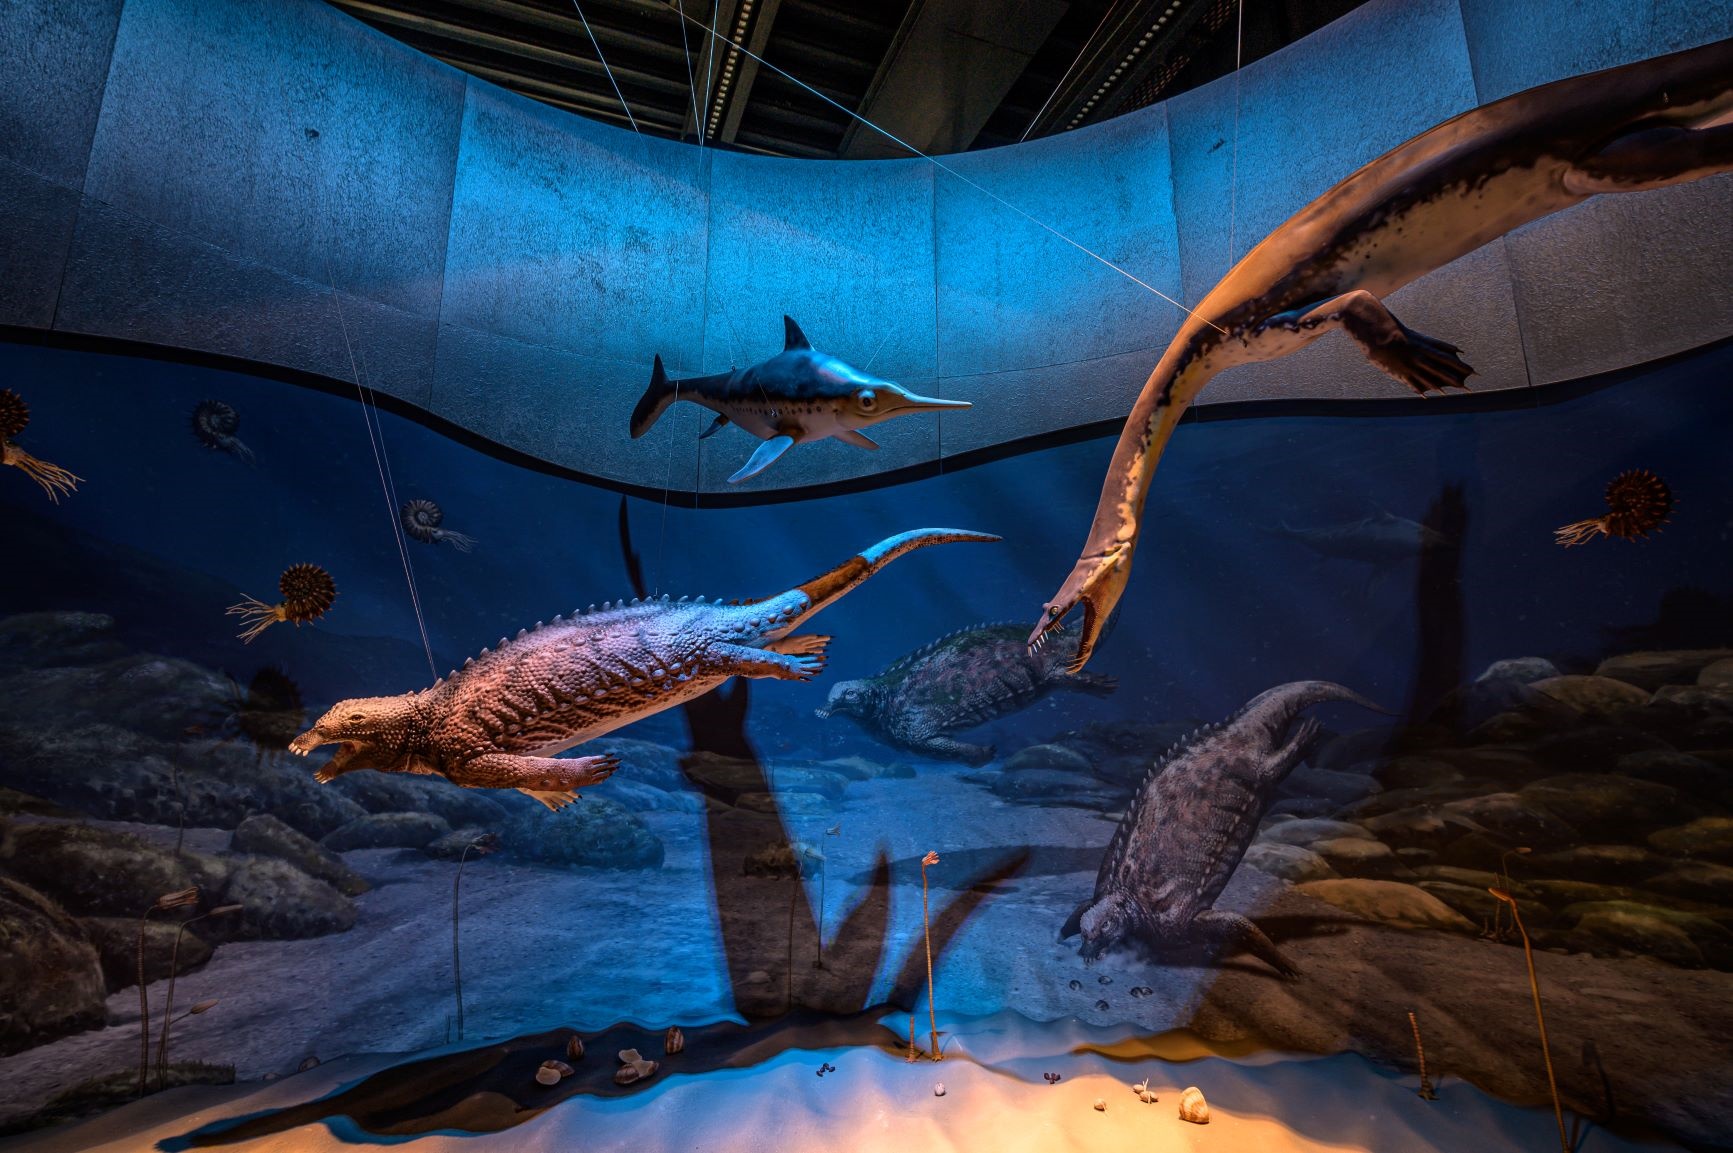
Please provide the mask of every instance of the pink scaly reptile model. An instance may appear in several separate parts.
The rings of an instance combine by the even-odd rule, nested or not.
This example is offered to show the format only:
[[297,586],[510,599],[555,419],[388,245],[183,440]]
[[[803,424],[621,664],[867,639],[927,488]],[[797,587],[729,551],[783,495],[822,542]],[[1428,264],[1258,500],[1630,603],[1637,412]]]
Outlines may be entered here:
[[427,690],[393,696],[342,700],[289,745],[292,752],[304,756],[325,743],[341,746],[316,776],[322,783],[359,769],[441,775],[462,787],[518,789],[556,810],[576,800],[578,789],[605,781],[618,764],[612,755],[557,759],[554,755],[637,720],[694,699],[736,676],[806,681],[823,669],[828,635],[792,635],[795,629],[898,557],[928,545],[961,541],[991,542],[999,537],[964,530],[922,529],[893,536],[790,591],[761,600],[733,602],[662,598],[602,605],[528,629],[471,659]]

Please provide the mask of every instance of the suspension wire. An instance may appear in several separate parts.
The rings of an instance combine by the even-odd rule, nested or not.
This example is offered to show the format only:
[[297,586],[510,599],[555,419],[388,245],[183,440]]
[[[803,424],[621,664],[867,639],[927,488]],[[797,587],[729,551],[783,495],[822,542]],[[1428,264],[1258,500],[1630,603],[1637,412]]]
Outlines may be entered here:
[[1234,77],[1234,117],[1232,159],[1230,179],[1230,223],[1227,269],[1231,270],[1235,262],[1237,189],[1237,157],[1240,121],[1240,87],[1243,56],[1244,0],[1238,0],[1238,25],[1236,41],[1236,61]]
[[[610,66],[609,66],[578,0],[572,0],[573,5],[617,96],[634,132],[641,134],[639,127]],[[683,8],[681,14],[684,18]]]
[[[361,374],[366,381],[367,396],[372,415],[372,421],[377,433],[380,458],[383,462],[390,507],[399,513],[393,517],[393,528],[398,540],[401,555],[410,575],[410,588],[412,600],[416,605],[418,614],[421,610],[418,585],[414,578],[413,565],[401,520],[402,503],[397,492],[376,395],[364,349],[358,351]],[[437,680],[437,672],[434,666],[434,674]]]
[[1108,5],[1100,21],[1083,43],[1076,57],[1063,74],[1038,111],[1031,119],[1019,139],[1019,143],[1025,142],[1045,112],[1062,89],[1112,15],[1118,4],[1115,2]]
[[705,129],[704,113],[698,108],[696,80],[687,33],[686,22],[683,6],[683,0],[677,0],[677,5],[683,50],[691,95],[695,126],[698,138],[698,147],[703,148]]
[[[1188,316],[1199,320],[1225,335],[1227,330],[1197,313],[1108,258],[1101,255],[1042,220],[959,172],[942,161],[909,143],[713,28],[700,25],[717,38],[853,119],[870,128],[964,184],[972,188],[1082,253],[1177,308]],[[686,19],[699,23],[694,17],[686,15]]]
[[327,281],[339,321],[351,370],[380,481],[388,518],[392,525],[393,537],[398,549],[431,676],[438,678],[423,611],[405,544],[401,532],[384,461],[380,438],[375,432],[354,350],[342,308],[340,295],[336,289],[328,251],[323,259]]

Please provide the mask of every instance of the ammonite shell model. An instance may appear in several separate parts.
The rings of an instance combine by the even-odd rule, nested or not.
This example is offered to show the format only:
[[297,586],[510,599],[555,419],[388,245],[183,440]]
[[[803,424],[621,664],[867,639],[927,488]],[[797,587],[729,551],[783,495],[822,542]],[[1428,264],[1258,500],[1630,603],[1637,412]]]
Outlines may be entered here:
[[13,390],[0,390],[0,440],[11,440],[17,437],[29,424],[29,407],[22,397]]
[[415,539],[427,543],[437,543],[438,537],[436,533],[443,521],[443,511],[434,501],[423,499],[415,499],[404,503],[400,511],[400,518],[406,532]]
[[279,580],[279,590],[283,597],[283,620],[299,625],[319,619],[330,609],[337,594],[335,582],[328,572],[318,565],[303,563],[293,565],[284,571]]
[[1621,473],[1608,484],[1605,496],[1610,511],[1606,518],[1606,533],[1625,539],[1643,539],[1666,522],[1673,508],[1673,498],[1668,485],[1652,472],[1644,469],[1635,469]]
[[240,417],[233,407],[222,401],[206,399],[199,402],[192,413],[191,426],[195,437],[204,445],[212,449],[225,449],[228,441],[238,432]]

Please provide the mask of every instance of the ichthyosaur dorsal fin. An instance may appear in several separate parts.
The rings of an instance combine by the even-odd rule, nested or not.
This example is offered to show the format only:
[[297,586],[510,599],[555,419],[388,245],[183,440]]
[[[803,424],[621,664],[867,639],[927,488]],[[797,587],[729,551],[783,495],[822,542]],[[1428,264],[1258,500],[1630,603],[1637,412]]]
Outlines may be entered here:
[[789,316],[785,315],[785,351],[794,350],[810,350],[812,346],[798,324]]

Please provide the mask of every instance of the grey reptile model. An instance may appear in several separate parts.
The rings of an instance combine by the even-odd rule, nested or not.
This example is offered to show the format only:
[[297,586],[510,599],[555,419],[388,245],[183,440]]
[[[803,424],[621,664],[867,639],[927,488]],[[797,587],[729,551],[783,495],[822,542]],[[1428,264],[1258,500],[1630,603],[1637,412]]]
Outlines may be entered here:
[[1082,637],[1072,668],[1082,668],[1127,584],[1153,470],[1184,411],[1212,377],[1230,367],[1280,358],[1339,328],[1360,346],[1373,364],[1419,393],[1462,386],[1472,371],[1452,344],[1409,330],[1390,313],[1382,298],[1418,278],[1525,224],[1600,194],[1657,189],[1733,170],[1733,38],[1705,46],[1540,86],[1458,115],[1370,162],[1297,213],[1242,258],[1187,317],[1139,394],[1116,447],[1083,552],[1028,639],[1033,646],[1051,636],[1074,609],[1083,607]]
[[994,757],[993,747],[964,743],[948,735],[1028,707],[1054,690],[1068,689],[1105,697],[1114,691],[1117,682],[1110,676],[1088,673],[1068,674],[1064,669],[1071,655],[1065,641],[1032,654],[1023,642],[1023,630],[1017,624],[984,624],[947,635],[895,661],[872,677],[833,684],[825,706],[817,710],[817,716],[848,715],[877,738],[931,757],[980,764]]
[[1381,712],[1378,706],[1340,685],[1318,680],[1279,685],[1253,698],[1227,721],[1196,731],[1157,760],[1122,819],[1101,864],[1092,896],[1078,905],[1061,930],[1062,940],[1082,932],[1082,955],[1090,961],[1115,944],[1137,942],[1162,949],[1209,941],[1246,948],[1287,976],[1297,970],[1251,919],[1213,907],[1251,842],[1279,784],[1296,765],[1319,727],[1308,717],[1289,735],[1289,724],[1306,708],[1329,700],[1348,701]]
[[322,782],[359,769],[442,775],[461,787],[516,788],[556,810],[576,799],[576,790],[605,780],[618,763],[611,755],[556,759],[554,754],[706,693],[734,676],[807,680],[823,669],[828,635],[792,635],[795,629],[896,558],[917,548],[946,542],[999,540],[993,535],[950,529],[922,529],[888,538],[811,581],[767,599],[735,602],[658,598],[602,605],[528,629],[471,659],[426,691],[341,701],[289,745],[302,756],[327,743],[341,746],[316,777]]

